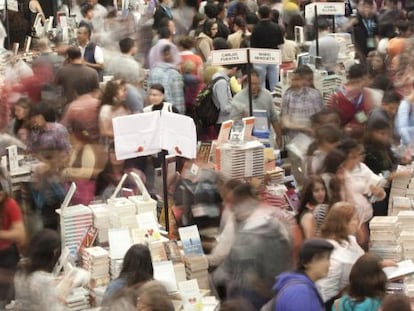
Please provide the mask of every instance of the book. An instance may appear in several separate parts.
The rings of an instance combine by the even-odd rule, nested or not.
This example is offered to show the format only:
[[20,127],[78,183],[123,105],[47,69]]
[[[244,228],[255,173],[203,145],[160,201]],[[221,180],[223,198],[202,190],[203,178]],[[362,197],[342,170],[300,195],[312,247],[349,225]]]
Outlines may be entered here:
[[150,242],[156,241],[161,239],[161,234],[160,234],[157,221],[152,212],[147,212],[140,214],[136,215],[136,219],[138,224],[138,228],[146,231],[145,236],[145,237],[149,243]]
[[398,262],[396,267],[387,267],[383,268],[383,270],[389,280],[400,278],[407,275],[412,274],[414,273],[414,264],[412,260],[403,260],[405,261]]
[[178,229],[181,240],[183,246],[183,250],[185,255],[202,255],[204,254],[198,229],[196,225],[191,225],[193,226],[182,227]]
[[153,262],[154,275],[154,279],[161,282],[169,293],[176,292],[177,292],[177,285],[175,273],[174,268],[172,261],[165,261],[161,262]]
[[132,240],[130,234],[129,229],[109,229],[108,235],[109,235],[110,258],[113,259],[122,259],[132,244]]
[[192,280],[182,281],[184,282],[179,282],[178,286],[182,301],[184,311],[195,311],[202,310],[202,299],[197,280],[193,279]]

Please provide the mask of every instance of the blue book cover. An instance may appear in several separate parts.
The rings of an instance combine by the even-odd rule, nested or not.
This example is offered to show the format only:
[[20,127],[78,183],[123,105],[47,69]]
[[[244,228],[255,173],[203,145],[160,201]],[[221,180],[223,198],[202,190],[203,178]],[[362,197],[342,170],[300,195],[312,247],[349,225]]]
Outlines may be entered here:
[[183,250],[185,255],[204,255],[203,251],[200,237],[198,229],[196,225],[186,227],[182,227],[178,229],[181,240],[183,246]]

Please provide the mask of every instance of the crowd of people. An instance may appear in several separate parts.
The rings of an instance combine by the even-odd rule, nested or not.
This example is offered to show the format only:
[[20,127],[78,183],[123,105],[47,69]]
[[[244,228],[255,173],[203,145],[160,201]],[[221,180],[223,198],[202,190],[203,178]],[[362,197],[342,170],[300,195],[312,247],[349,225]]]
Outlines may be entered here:
[[[262,183],[226,178],[200,164],[199,180],[183,181],[170,189],[177,226],[197,223],[201,232],[209,226],[217,227],[218,236],[204,244],[210,272],[210,289],[220,301],[220,310],[367,310],[410,310],[410,303],[404,295],[387,295],[387,278],[381,268],[397,264],[370,253],[369,223],[373,216],[387,216],[391,182],[396,178],[412,176],[412,169],[397,169],[398,165],[411,164],[414,133],[414,57],[413,53],[414,5],[410,0],[345,0],[345,16],[319,17],[317,23],[303,13],[307,1],[289,0],[177,1],[167,0],[131,1],[122,13],[120,3],[93,0],[70,5],[70,13],[75,13],[76,29],[66,43],[41,34],[39,23],[46,25],[51,7],[38,0],[19,1],[18,11],[9,11],[5,25],[0,24],[0,37],[6,45],[0,49],[0,153],[4,156],[11,141],[18,142],[19,151],[32,166],[31,181],[21,186],[24,194],[16,197],[4,170],[0,176],[0,309],[15,298],[14,310],[62,310],[67,292],[59,289],[53,270],[60,255],[59,218],[55,211],[62,203],[72,181],[78,186],[71,204],[85,204],[110,198],[124,173],[134,171],[140,175],[154,199],[161,201],[162,193],[157,193],[156,170],[161,167],[165,152],[150,156],[121,160],[115,157],[113,118],[154,111],[163,111],[195,117],[194,106],[198,95],[211,83],[212,101],[220,112],[215,125],[197,129],[198,140],[216,140],[222,122],[249,117],[249,97],[251,93],[253,109],[266,111],[271,147],[281,150],[304,134],[311,142],[297,172],[299,203],[294,216],[267,202]],[[146,245],[134,245],[125,255],[120,275],[108,285],[101,308],[111,310],[174,310],[164,286],[155,281],[150,252]],[[233,64],[221,66],[212,65],[212,50],[250,48],[280,49],[281,64]],[[331,94],[323,94],[315,85],[315,71],[342,76],[345,69],[344,83]],[[336,31],[351,34],[355,57],[342,62],[339,58],[343,44],[331,35],[333,24]],[[212,220],[198,220],[191,208],[199,203],[217,209]],[[280,106],[275,104],[274,91],[281,83],[280,73],[289,71],[289,86],[283,92]],[[21,53],[12,54],[12,43],[23,49],[26,36],[32,38],[31,60]],[[320,63],[296,65],[297,55],[305,50]],[[185,179],[193,160],[180,159],[181,178]],[[295,26],[303,27],[307,43],[297,42]],[[189,203],[181,191],[187,191],[194,185],[193,201]],[[124,186],[136,190],[132,183]]]

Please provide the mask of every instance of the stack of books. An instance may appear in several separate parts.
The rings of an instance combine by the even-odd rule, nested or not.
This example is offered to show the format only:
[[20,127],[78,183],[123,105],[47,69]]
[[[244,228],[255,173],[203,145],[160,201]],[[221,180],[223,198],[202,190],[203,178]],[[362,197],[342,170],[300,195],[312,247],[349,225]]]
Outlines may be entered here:
[[177,283],[186,280],[186,273],[185,266],[183,262],[181,254],[176,241],[170,241],[162,242],[160,241],[149,243],[149,247],[153,263],[154,262],[158,262],[171,261],[173,265],[174,272]]
[[401,260],[402,256],[402,251],[398,241],[399,232],[398,223],[399,218],[395,216],[377,216],[372,219],[370,223],[371,235],[371,239],[372,245],[370,249],[375,254],[384,259],[391,259],[397,261]]
[[270,182],[274,185],[276,185],[283,184],[283,183],[285,176],[285,171],[283,168],[279,167],[275,167],[274,169],[270,171],[266,171],[266,175],[269,176],[270,180]]
[[412,210],[412,201],[410,198],[399,196],[395,196],[390,198],[391,204],[389,204],[388,214],[392,216],[397,216],[400,211],[408,211]]
[[332,94],[335,93],[338,88],[342,84],[342,80],[336,75],[327,75],[321,77],[321,87],[320,91],[323,97],[324,103],[326,104],[329,100]]
[[[411,181],[411,177],[409,176],[403,176],[405,177],[400,177],[394,178],[392,182],[390,194],[390,198],[397,196],[405,197],[407,194],[407,190]],[[398,166],[397,171],[407,170],[407,167],[403,166]]]
[[111,258],[110,261],[110,276],[111,280],[113,280],[119,277],[122,268],[123,262],[123,258],[121,259],[115,259]]
[[67,298],[66,299],[66,304],[67,310],[71,310],[75,311],[82,310],[88,310],[90,307],[89,295],[89,291],[82,287],[77,287],[79,288],[74,288]]
[[107,204],[94,204],[89,206],[92,210],[94,223],[94,227],[98,230],[98,235],[97,240],[98,244],[106,246],[108,243],[108,231],[110,227],[110,212],[109,208]]
[[196,279],[200,289],[209,289],[208,274],[208,261],[206,255],[190,255],[188,256],[184,256],[184,262],[185,266],[186,276],[188,280],[192,279]]
[[139,195],[135,196],[129,196],[128,199],[133,202],[136,208],[136,214],[140,214],[148,212],[152,212],[154,215],[155,219],[158,219],[157,210],[157,202],[153,199],[149,197],[146,197],[142,195]]
[[93,218],[91,209],[84,205],[80,204],[79,205],[71,206],[67,207],[60,211],[60,223],[61,227],[62,247],[68,247],[73,258],[78,259],[78,250],[83,239],[89,227],[93,225]]
[[405,230],[400,232],[399,241],[400,242],[403,254],[403,258],[405,259],[409,259],[414,260],[414,231],[409,231]]
[[123,265],[123,259],[125,255],[128,250],[132,245],[132,241],[129,229],[125,228],[124,229],[118,228],[120,229],[109,229],[109,246],[110,268],[110,275],[112,280],[118,277]]
[[249,141],[241,145],[232,145],[228,143],[222,145],[221,147],[216,149],[216,162],[217,168],[226,178],[236,178],[255,177],[261,179],[264,177],[264,147],[259,141]]
[[91,290],[91,296],[93,296],[95,304],[94,302],[95,307],[96,306],[101,306],[102,304],[103,299],[105,291],[106,291],[107,286],[99,286],[101,287],[96,287]]
[[181,240],[183,248],[184,254],[184,258],[183,256],[185,266],[186,276],[188,280],[192,279],[196,279],[200,289],[209,289],[208,274],[208,262],[207,258],[204,254],[199,233],[197,226],[193,225],[194,226],[183,227],[179,228],[179,233]]
[[399,227],[401,231],[399,239],[403,253],[404,259],[414,259],[414,226],[413,228],[414,220],[414,211],[410,210],[406,210],[398,212],[398,221]]
[[82,256],[82,267],[90,272],[93,284],[97,287],[105,285],[109,283],[109,252],[101,247],[97,246],[96,247],[84,248]]
[[110,208],[110,224],[111,228],[124,228],[133,229],[138,227],[136,219],[136,208],[134,203],[126,198],[123,197],[119,198],[115,198],[107,201]]

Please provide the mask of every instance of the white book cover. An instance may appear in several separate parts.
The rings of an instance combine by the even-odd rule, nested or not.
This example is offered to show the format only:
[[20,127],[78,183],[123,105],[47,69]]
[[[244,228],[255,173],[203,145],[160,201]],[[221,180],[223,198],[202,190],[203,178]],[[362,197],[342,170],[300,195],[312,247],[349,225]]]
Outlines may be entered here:
[[192,279],[192,280],[183,281],[178,283],[179,292],[182,300],[184,311],[195,311],[202,310],[202,299],[198,284],[196,279]]
[[396,267],[389,267],[383,268],[383,270],[387,276],[389,280],[401,277],[410,274],[414,273],[414,264],[412,260],[405,260],[400,262],[398,262]]
[[110,258],[113,259],[122,259],[132,244],[132,240],[130,234],[129,229],[109,229],[108,233],[109,241],[109,249]]
[[148,212],[136,215],[136,220],[138,225],[138,229],[145,230],[145,238],[146,238],[148,242],[156,241],[161,239],[161,235],[159,231],[158,224],[158,223],[152,212]]
[[162,262],[153,262],[154,274],[154,279],[160,281],[166,288],[166,289],[169,293],[176,292],[177,292],[177,284],[173,265],[172,261],[164,261]]

